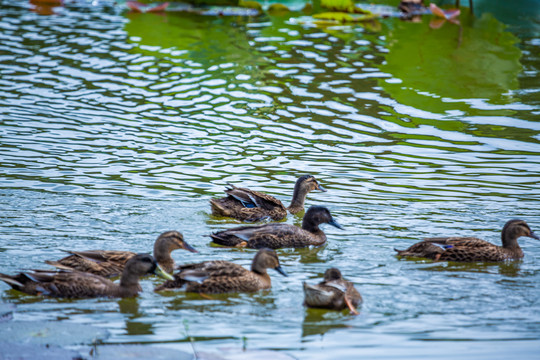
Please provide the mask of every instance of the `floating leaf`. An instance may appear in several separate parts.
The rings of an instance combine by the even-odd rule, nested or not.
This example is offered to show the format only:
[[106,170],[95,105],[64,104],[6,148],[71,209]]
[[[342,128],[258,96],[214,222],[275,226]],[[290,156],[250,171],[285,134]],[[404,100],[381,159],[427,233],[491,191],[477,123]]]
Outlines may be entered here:
[[327,9],[344,12],[354,12],[355,5],[353,0],[321,0],[321,6]]
[[341,12],[326,12],[322,13],[313,15],[313,18],[320,20],[332,21],[342,23],[347,23],[358,22],[369,21],[374,19],[378,16],[371,14],[364,14],[360,15],[356,14],[352,14]]

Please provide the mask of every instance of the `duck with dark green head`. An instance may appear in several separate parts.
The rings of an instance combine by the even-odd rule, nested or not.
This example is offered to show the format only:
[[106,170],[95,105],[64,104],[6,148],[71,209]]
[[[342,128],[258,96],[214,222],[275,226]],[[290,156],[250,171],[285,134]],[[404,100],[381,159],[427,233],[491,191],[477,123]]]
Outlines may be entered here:
[[340,229],[344,229],[333,218],[330,212],[326,207],[320,206],[311,206],[304,216],[301,228],[290,224],[274,223],[256,226],[248,226],[238,227],[227,230],[214,233],[210,235],[213,242],[220,245],[232,247],[265,248],[275,249],[288,247],[297,248],[323,245],[326,241],[326,234],[318,227],[325,222]]

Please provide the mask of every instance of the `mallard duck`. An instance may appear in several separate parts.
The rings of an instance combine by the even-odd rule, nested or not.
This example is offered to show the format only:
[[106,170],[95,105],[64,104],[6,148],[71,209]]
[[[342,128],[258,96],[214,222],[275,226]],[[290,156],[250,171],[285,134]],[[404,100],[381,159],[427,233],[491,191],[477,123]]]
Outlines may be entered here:
[[210,235],[214,243],[221,245],[233,247],[264,248],[263,247],[275,249],[287,247],[297,248],[311,246],[320,246],[326,242],[326,236],[322,230],[318,226],[323,223],[327,223],[340,229],[343,229],[332,217],[329,210],[325,207],[321,206],[311,206],[307,211],[303,219],[302,228],[289,224],[275,223],[256,226],[248,226],[238,227],[227,230],[214,233]]
[[342,310],[348,307],[353,314],[358,315],[356,308],[363,299],[352,283],[344,279],[339,269],[335,268],[328,268],[325,273],[323,281],[315,285],[310,285],[304,282],[303,286],[305,297],[304,305],[308,307],[319,308],[323,308],[337,310]]
[[272,196],[245,188],[239,188],[233,185],[229,184],[230,188],[225,191],[228,196],[223,198],[210,200],[213,215],[217,216],[232,217],[239,220],[248,221],[258,221],[264,219],[271,219],[275,221],[281,220],[287,216],[287,209],[292,215],[304,210],[304,203],[307,195],[310,191],[317,190],[327,192],[317,181],[312,175],[302,175],[296,182],[290,207],[286,208],[279,200]]
[[135,296],[142,290],[139,283],[139,277],[149,274],[154,274],[168,280],[174,279],[172,276],[164,272],[159,266],[154,258],[148,254],[139,254],[132,257],[125,265],[119,284],[114,283],[109,279],[96,275],[79,271],[61,270],[56,272],[52,271],[35,270],[34,272],[24,273],[24,272],[14,276],[0,274],[0,279],[9,284],[12,288],[31,295],[44,295],[53,297],[74,298],[117,297],[131,297]]
[[400,256],[423,257],[439,261],[474,262],[498,262],[511,259],[519,259],[523,257],[523,252],[519,246],[517,239],[522,236],[540,239],[537,235],[533,233],[525,221],[516,219],[507,222],[502,229],[502,247],[474,237],[445,237],[427,238],[423,241],[415,244],[404,250],[396,250]]
[[[114,277],[121,274],[126,263],[129,259],[136,255],[134,252],[126,251],[104,250],[90,250],[86,251],[65,251],[73,255],[68,256],[57,261],[44,261],[48,264],[56,267],[60,269],[71,270],[76,270],[106,277]],[[184,249],[194,253],[198,251],[184,241],[182,234],[177,231],[167,231],[158,236],[154,244],[154,256],[162,269],[169,273],[173,272],[175,265],[174,261],[171,256],[171,252],[177,249]]]
[[271,268],[277,271],[284,276],[288,276],[281,268],[277,254],[272,249],[260,249],[255,256],[252,262],[250,271],[241,266],[227,261],[208,261],[200,263],[179,266],[179,272],[174,275],[175,279],[171,281],[166,281],[161,286],[156,287],[155,291],[178,289],[183,289],[188,292],[209,293],[254,292],[263,289],[267,289],[271,287],[271,280],[266,269]]

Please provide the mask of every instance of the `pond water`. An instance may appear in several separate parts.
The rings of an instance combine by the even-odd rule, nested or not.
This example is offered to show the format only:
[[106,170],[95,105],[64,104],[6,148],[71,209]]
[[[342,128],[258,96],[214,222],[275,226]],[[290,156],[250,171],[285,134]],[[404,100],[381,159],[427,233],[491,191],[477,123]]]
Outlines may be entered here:
[[[151,291],[161,280],[152,278],[142,280],[143,292],[137,299],[55,300],[22,295],[0,283],[1,301],[17,305],[12,322],[33,320],[92,325],[110,331],[102,345],[135,344],[218,354],[224,349],[272,350],[301,359],[360,358],[455,358],[459,356],[482,359],[533,358],[540,352],[540,241],[522,237],[523,261],[504,264],[440,264],[396,259],[393,248],[403,248],[426,236],[474,235],[500,244],[500,229],[509,218],[522,218],[540,232],[540,28],[534,2],[522,1],[510,10],[479,1],[473,17],[464,8],[460,24],[433,24],[430,15],[415,23],[389,18],[361,26],[318,27],[300,12],[250,18],[197,16],[179,13],[133,14],[109,1],[66,1],[62,7],[46,8],[29,3],[0,0],[0,270],[6,273],[47,266],[42,261],[62,257],[62,249],[108,249],[150,251],[158,234],[176,228],[201,253],[173,252],[177,263],[221,259],[249,266],[255,251],[211,247],[208,233],[238,225],[234,220],[212,218],[208,200],[222,195],[227,182],[266,191],[288,204],[296,177],[306,173],[314,175],[329,192],[312,192],[305,203],[326,205],[346,230],[325,227],[329,242],[321,248],[277,251],[288,278],[272,272],[273,288],[267,292],[206,297],[176,293],[157,294]],[[315,282],[332,265],[357,285],[365,300],[359,315],[303,308],[302,281]],[[288,217],[287,223],[300,224],[301,215]]]

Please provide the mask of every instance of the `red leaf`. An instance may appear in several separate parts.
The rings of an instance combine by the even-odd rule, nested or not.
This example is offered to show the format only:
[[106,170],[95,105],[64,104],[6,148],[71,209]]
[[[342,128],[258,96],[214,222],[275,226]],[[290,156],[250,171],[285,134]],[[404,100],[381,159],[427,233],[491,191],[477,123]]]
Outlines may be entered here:
[[432,3],[430,3],[429,8],[433,15],[434,15],[441,18],[447,19],[447,17],[444,11],[436,5]]
[[151,8],[146,11],[148,12],[158,12],[163,11],[169,6],[169,2],[166,2]]
[[131,10],[138,12],[143,12],[142,7],[143,9],[146,5],[141,3],[137,1],[127,1],[126,4]]
[[439,29],[446,21],[447,20],[439,18],[435,18],[430,21],[429,25],[431,29]]
[[460,14],[460,10],[458,9],[448,9],[444,11],[445,14],[447,19],[452,19],[458,17]]

